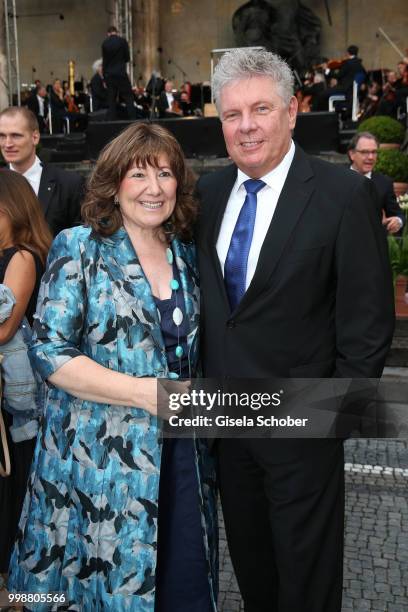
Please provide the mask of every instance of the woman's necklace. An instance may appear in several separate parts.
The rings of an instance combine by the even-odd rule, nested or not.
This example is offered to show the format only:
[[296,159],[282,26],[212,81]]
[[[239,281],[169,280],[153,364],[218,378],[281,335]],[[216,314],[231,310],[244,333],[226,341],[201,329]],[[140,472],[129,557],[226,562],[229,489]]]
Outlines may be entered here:
[[[174,291],[175,303],[175,307],[172,313],[172,318],[173,322],[176,327],[177,331],[177,344],[175,350],[175,354],[179,361],[179,375],[175,372],[170,372],[169,375],[170,378],[179,378],[181,374],[182,369],[182,365],[181,360],[184,354],[184,350],[180,343],[180,327],[183,321],[183,313],[181,309],[178,305],[177,297],[180,286],[179,281],[173,277],[170,282],[170,287],[173,293]],[[166,247],[166,255],[167,261],[173,269],[174,258],[173,253],[170,247]]]

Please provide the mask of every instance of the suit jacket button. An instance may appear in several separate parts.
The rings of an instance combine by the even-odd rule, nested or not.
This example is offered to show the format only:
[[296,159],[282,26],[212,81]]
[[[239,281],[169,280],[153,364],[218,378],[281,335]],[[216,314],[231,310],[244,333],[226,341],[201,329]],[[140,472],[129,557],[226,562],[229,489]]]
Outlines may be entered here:
[[236,327],[236,323],[235,320],[232,319],[227,321],[227,327],[228,329],[232,329]]

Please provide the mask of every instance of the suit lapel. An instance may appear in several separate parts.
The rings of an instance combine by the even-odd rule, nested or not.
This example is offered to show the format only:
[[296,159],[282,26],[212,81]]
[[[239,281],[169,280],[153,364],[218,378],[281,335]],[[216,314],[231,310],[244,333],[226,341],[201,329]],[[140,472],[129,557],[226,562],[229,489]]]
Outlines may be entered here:
[[[213,212],[213,216],[208,222],[208,234],[206,238],[211,261],[210,263],[215,271],[218,288],[224,300],[226,308],[229,312],[230,307],[225,287],[224,279],[221,266],[216,248],[217,241],[225,211],[231,192],[236,180],[237,174],[237,169],[235,165],[231,165],[226,168],[223,174],[219,185],[217,185],[217,192],[210,207]],[[208,206],[207,210],[210,210]]]
[[45,216],[48,209],[56,187],[56,182],[52,174],[52,170],[45,164],[43,164],[40,182],[38,194],[38,198],[41,204]]
[[249,287],[243,298],[237,307],[236,312],[241,311],[258,296],[272,275],[283,253],[285,247],[301,216],[314,190],[313,171],[307,157],[303,151],[297,147],[295,155],[277,204],[276,209],[262,247],[255,274]]

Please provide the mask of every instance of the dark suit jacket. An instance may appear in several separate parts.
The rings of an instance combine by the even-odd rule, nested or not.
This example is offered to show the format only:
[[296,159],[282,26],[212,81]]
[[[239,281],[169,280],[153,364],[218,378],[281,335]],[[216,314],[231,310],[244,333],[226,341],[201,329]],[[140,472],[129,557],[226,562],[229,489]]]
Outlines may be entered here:
[[394,323],[393,293],[385,237],[375,205],[366,205],[373,195],[374,185],[356,173],[307,155],[298,146],[262,248],[255,275],[240,304],[231,313],[216,249],[216,242],[226,205],[236,178],[236,167],[232,166],[200,178],[197,189],[202,202],[197,239],[202,295],[202,349],[204,376],[211,377],[269,378],[274,377],[380,377],[392,338]]
[[337,76],[338,84],[337,86],[338,88],[347,92],[352,89],[353,82],[357,74],[361,73],[365,74],[365,70],[363,66],[360,58],[355,57],[349,59],[344,62],[338,72]]
[[102,45],[103,73],[105,78],[108,76],[127,76],[126,65],[130,58],[128,42],[123,38],[116,35],[106,37]]
[[157,106],[159,113],[159,117],[163,118],[170,115],[167,113],[165,111],[169,109],[169,105],[166,93],[167,92],[163,91],[160,94],[157,104]]
[[80,223],[81,216],[80,209],[81,203],[84,193],[84,179],[77,172],[66,171],[49,164],[43,164],[43,169],[40,182],[38,197],[42,206],[46,220],[54,236],[64,229],[72,227]]
[[90,82],[91,91],[93,102],[93,111],[95,112],[99,110],[108,108],[107,93],[107,89],[104,83],[104,81],[99,73],[95,73]]
[[[37,119],[40,117],[39,112],[40,112],[39,105],[39,104],[36,93],[35,92],[30,95],[30,96],[27,101],[27,105],[30,110],[36,115]],[[44,100],[44,116],[43,114],[44,119],[46,119],[48,114],[48,101],[46,97]]]
[[387,217],[398,216],[404,223],[404,215],[398,203],[394,192],[392,179],[387,176],[377,172],[372,172],[371,179],[377,191],[379,198],[381,207],[381,211],[384,210]]

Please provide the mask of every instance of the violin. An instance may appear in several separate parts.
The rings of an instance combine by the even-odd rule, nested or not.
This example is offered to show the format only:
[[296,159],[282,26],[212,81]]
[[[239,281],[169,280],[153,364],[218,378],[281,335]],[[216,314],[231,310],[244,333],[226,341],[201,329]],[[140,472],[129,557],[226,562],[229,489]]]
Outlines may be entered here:
[[307,95],[303,94],[301,90],[298,90],[295,95],[298,101],[298,112],[300,113],[311,112],[312,95],[308,94]]
[[71,95],[67,93],[65,96],[65,102],[67,106],[67,109],[69,113],[79,113],[79,109],[77,105],[75,103],[74,99]]
[[171,105],[171,112],[172,112],[176,114],[183,115],[182,110],[178,101],[176,98],[174,98]]
[[313,69],[316,70],[321,69],[326,67],[331,70],[338,70],[349,57],[345,56],[341,58],[332,58],[323,63],[316,65],[313,66]]

